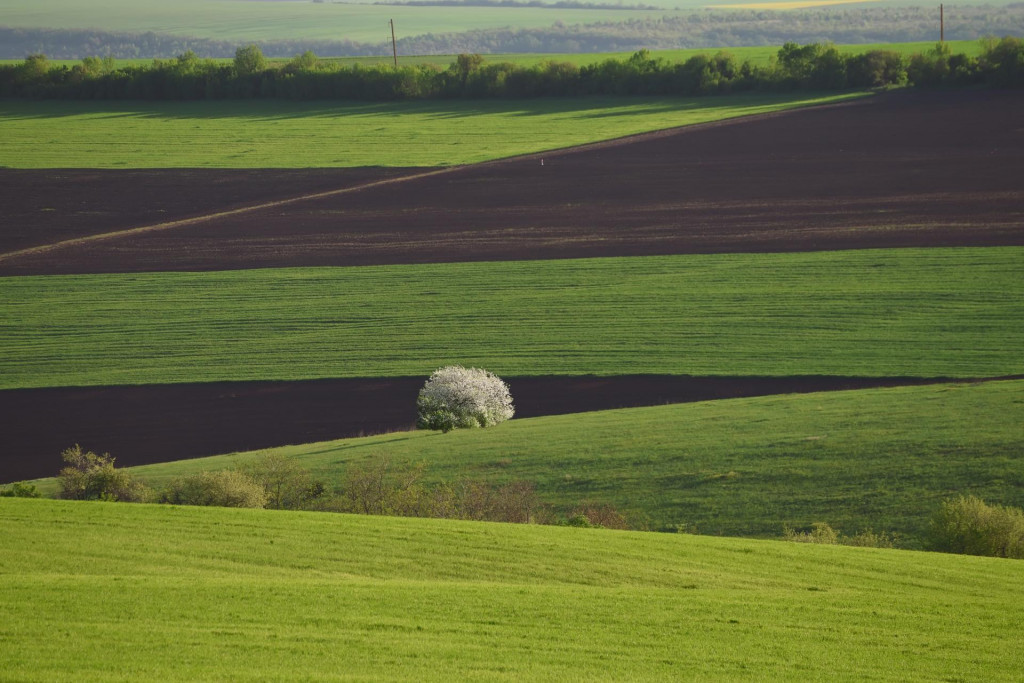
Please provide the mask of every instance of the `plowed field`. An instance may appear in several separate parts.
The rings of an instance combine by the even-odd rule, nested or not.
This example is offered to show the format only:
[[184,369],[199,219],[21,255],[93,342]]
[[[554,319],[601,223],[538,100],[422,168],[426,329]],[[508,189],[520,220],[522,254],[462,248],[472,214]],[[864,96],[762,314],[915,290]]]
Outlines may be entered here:
[[[1024,244],[1024,127],[1018,113],[1024,109],[1024,92],[952,91],[933,93],[897,93],[844,104],[673,130],[563,151],[455,169],[436,175],[169,228],[0,258],[0,274],[117,272],[557,258],[612,255],[813,250],[879,247]],[[107,187],[68,188],[67,175],[50,172],[6,171],[1,195],[13,236],[4,250],[41,242],[24,235],[95,232],[95,221],[81,214],[101,212],[112,228],[125,229],[137,218],[152,219],[132,198],[121,210],[125,195],[145,192],[154,206],[190,203],[193,217],[220,210],[217,171],[183,196],[177,170],[152,174],[152,184],[131,191],[113,171],[105,175]],[[358,185],[352,172],[314,170],[307,185],[299,172],[287,175],[289,187],[324,188],[338,172],[337,187]],[[79,199],[58,202],[56,212],[39,206],[41,198],[69,192]],[[76,222],[92,227],[66,228]],[[265,172],[281,179],[282,171]]]
[[[0,451],[0,482],[55,475],[61,466],[59,452],[77,442],[98,452],[109,451],[123,467],[233,452],[411,429],[415,427],[415,397],[424,380],[420,377],[341,379],[288,382],[234,382],[112,387],[61,388],[0,391],[0,410],[5,420],[4,450]],[[645,376],[593,377],[507,377],[519,418],[738,397],[876,387],[938,383],[942,379],[827,377],[695,377]]]

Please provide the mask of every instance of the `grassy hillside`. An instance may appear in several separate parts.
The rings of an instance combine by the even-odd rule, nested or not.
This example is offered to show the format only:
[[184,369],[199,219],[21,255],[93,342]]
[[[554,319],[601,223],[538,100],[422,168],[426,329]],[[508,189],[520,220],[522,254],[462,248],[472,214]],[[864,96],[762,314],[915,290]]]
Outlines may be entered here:
[[188,382],[196,381],[426,375],[443,364],[481,365],[501,375],[664,373],[730,375],[996,376],[1024,372],[1024,301],[1021,247],[677,256],[370,267],[0,278],[0,360],[4,366],[1,388]]
[[[425,462],[427,480],[533,481],[543,499],[565,511],[583,500],[611,503],[637,523],[647,522],[652,529],[684,528],[710,534],[780,537],[785,525],[802,528],[820,520],[851,534],[870,528],[899,533],[905,546],[919,546],[929,520],[943,499],[968,492],[994,502],[1024,507],[1024,381],[1005,381],[971,385],[942,385],[766,397],[514,420],[497,428],[450,433],[409,432],[275,449],[295,459],[331,485],[343,485],[348,465],[364,466],[386,456],[396,465]],[[172,477],[201,470],[235,467],[262,454],[248,453],[138,467],[132,470],[158,489]],[[39,483],[43,491],[54,492],[53,480]]]
[[639,676],[649,679],[937,680],[941,679],[1010,680],[1020,671],[1022,638],[1024,574],[1016,561],[946,555],[685,536],[317,514],[2,499],[0,521],[5,550],[0,557],[4,676],[23,681],[139,679],[179,680],[526,679],[622,680]]
[[2,164],[11,168],[280,168],[457,165],[599,141],[649,131],[842,100],[859,94],[819,96],[807,93],[689,98],[589,98],[368,104],[274,101],[148,102],[0,101],[0,145],[4,150]]

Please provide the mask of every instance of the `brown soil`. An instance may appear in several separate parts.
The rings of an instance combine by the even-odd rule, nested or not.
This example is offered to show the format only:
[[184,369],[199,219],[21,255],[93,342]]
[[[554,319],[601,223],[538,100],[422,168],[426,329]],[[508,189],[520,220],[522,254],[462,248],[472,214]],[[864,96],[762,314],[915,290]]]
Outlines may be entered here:
[[[254,382],[12,390],[0,391],[0,414],[4,415],[4,447],[0,453],[0,483],[55,475],[61,466],[59,452],[75,443],[97,452],[111,452],[121,467],[414,428],[414,401],[424,378],[407,378],[345,379],[292,382]],[[516,378],[508,380],[519,418],[617,408],[760,395],[931,383],[948,380],[907,378],[789,377],[584,376]]]
[[[716,252],[787,251],[880,247],[1024,244],[1024,122],[1024,91],[959,91],[893,93],[847,104],[666,131],[616,142],[462,168],[443,174],[179,227],[0,260],[1,274],[216,269]],[[64,209],[51,216],[24,202],[23,192],[51,198],[67,190],[59,173],[4,172],[4,203],[25,220],[19,231],[57,235]],[[106,212],[129,213],[115,225],[130,226],[143,208],[111,171],[108,189],[98,180],[89,192]],[[222,208],[218,183],[211,181],[188,192],[190,214]],[[145,189],[161,207],[182,201],[181,190],[162,196],[177,171],[154,172]],[[315,189],[296,172],[267,171],[307,190]],[[354,183],[345,171],[308,171],[325,188],[335,173]],[[210,178],[244,175],[254,183],[260,172],[210,171]]]
[[195,217],[308,194],[361,185],[389,178],[413,174],[421,170],[392,168],[244,170],[196,169],[152,170],[54,169],[40,170],[16,170],[0,168],[0,200],[3,206],[4,227],[0,231],[0,254],[67,240]]

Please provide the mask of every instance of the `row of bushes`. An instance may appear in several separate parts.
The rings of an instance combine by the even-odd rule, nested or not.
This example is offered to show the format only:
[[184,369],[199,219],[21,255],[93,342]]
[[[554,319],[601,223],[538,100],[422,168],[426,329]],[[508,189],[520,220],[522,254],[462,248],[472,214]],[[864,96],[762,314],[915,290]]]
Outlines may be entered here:
[[31,55],[20,65],[0,66],[0,96],[73,99],[121,99],[184,100],[244,98],[391,100],[431,98],[465,98],[606,95],[697,95],[759,90],[833,90],[911,85],[1024,85],[1024,41],[1011,37],[988,41],[980,58],[951,53],[947,44],[939,44],[931,51],[906,57],[896,52],[878,50],[846,56],[831,44],[785,44],[768,66],[757,66],[722,52],[712,55],[698,55],[677,63],[655,58],[644,49],[623,60],[609,59],[587,66],[551,61],[529,67],[506,63],[485,63],[480,55],[462,54],[446,70],[433,65],[391,66],[348,66],[320,60],[310,51],[282,65],[269,65],[256,45],[239,48],[232,64],[203,60],[192,52],[147,66],[118,66],[110,59],[87,58],[75,66],[52,66],[44,55]]
[[[950,553],[1019,559],[1024,559],[1024,510],[1012,507],[988,504],[974,496],[960,496],[955,499],[944,501],[932,520],[926,540],[926,547],[931,550]],[[807,543],[891,548],[896,546],[897,540],[891,535],[868,530],[852,536],[845,535],[823,522],[815,522],[810,530],[802,531],[784,528],[784,538],[789,541]]]
[[[511,482],[501,485],[469,481],[428,485],[424,480],[425,467],[401,468],[384,459],[349,468],[344,486],[334,493],[293,460],[277,454],[269,454],[241,469],[204,472],[175,479],[158,493],[146,488],[125,471],[116,468],[112,457],[84,451],[77,445],[61,453],[66,465],[58,477],[61,499],[141,502],[145,501],[189,505],[331,511],[362,514],[547,524],[622,529],[630,528],[625,518],[608,504],[582,503],[561,514],[540,501],[532,482]],[[929,529],[925,547],[940,552],[1024,559],[1024,510],[987,503],[971,495],[943,502]],[[848,536],[819,521],[806,531],[784,528],[784,539],[794,542],[889,548],[897,547],[899,540],[890,534],[867,531]],[[0,497],[40,497],[34,486],[18,484],[0,492]]]
[[343,487],[333,492],[293,460],[278,454],[268,454],[239,469],[202,472],[176,478],[159,492],[147,488],[125,471],[115,467],[114,457],[85,451],[77,445],[61,453],[65,464],[58,477],[59,497],[66,499],[162,503],[184,505],[330,511],[359,514],[441,518],[516,523],[531,523],[627,529],[626,519],[608,505],[583,503],[561,513],[540,501],[533,483],[518,481],[497,485],[475,481],[444,482],[429,484],[425,482],[425,466],[399,467],[382,458],[362,466],[349,466]]

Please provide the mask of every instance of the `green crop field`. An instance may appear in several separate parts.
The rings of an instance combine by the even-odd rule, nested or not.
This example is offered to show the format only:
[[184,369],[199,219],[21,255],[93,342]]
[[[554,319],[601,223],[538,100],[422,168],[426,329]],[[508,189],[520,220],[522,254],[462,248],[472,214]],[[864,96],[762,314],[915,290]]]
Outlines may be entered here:
[[[389,20],[393,19],[397,38],[505,27],[526,28],[550,27],[559,20],[568,25],[626,21],[632,19],[654,19],[682,14],[673,10],[642,10],[560,9],[497,7],[387,6],[366,3],[241,1],[237,0],[107,0],[102,3],[83,3],[77,0],[6,0],[0,24],[17,28],[92,29],[100,27],[105,31],[139,33],[150,32],[227,41],[285,40],[289,39],[342,40],[371,43],[391,42]],[[673,0],[672,4],[699,7],[709,3],[692,0]]]
[[4,366],[1,388],[158,383],[225,380],[426,375],[438,366],[454,362],[485,367],[501,375],[617,374],[644,373],[733,375],[994,376],[1024,372],[1024,302],[1021,247],[875,250],[780,254],[740,254],[360,267],[0,278],[0,362]]
[[[781,537],[784,525],[803,529],[818,521],[850,534],[869,529],[897,534],[901,546],[920,547],[930,519],[944,499],[969,493],[1000,504],[1024,505],[1024,381],[1003,381],[978,384],[923,386],[764,397],[521,419],[486,430],[463,430],[444,435],[423,430],[273,449],[300,463],[332,487],[343,486],[348,465],[365,466],[386,457],[396,469],[425,462],[427,481],[483,480],[498,483],[519,480],[534,482],[542,499],[563,512],[584,501],[612,504],[635,525],[660,530],[683,528],[713,535]],[[131,471],[158,490],[176,475],[236,467],[263,455],[263,451],[135,467]],[[48,495],[56,492],[54,479],[34,482]]]
[[267,101],[97,103],[93,102],[0,101],[0,165],[15,168],[278,168],[457,165],[565,147],[655,130],[844,100],[862,94],[818,95],[805,93],[692,98],[585,98],[370,104]]
[[90,680],[626,680],[640,677],[651,680],[1012,680],[1021,672],[1024,576],[1017,561],[938,554],[676,535],[305,513],[0,499],[2,642],[4,677],[19,681]]

